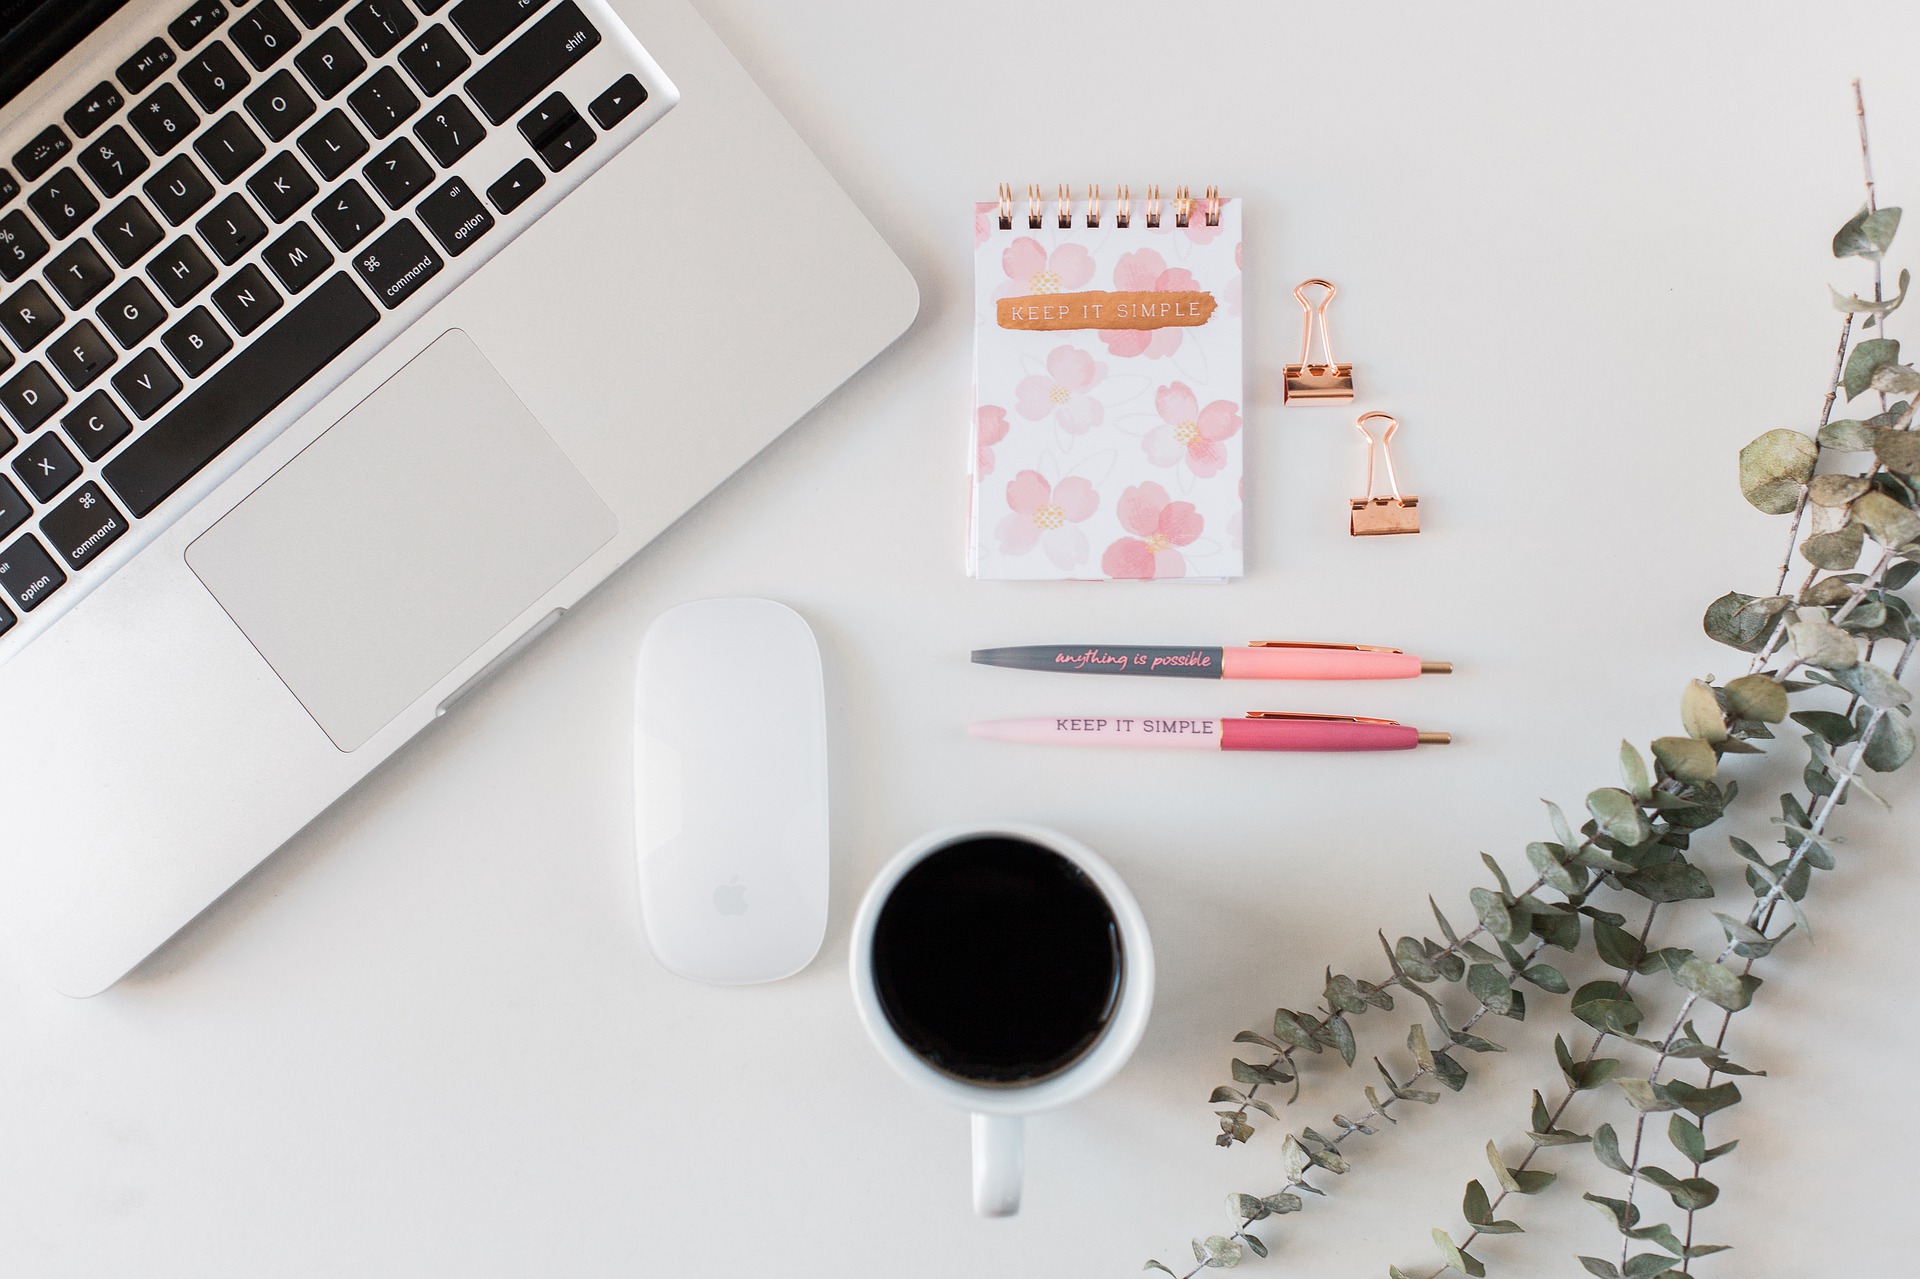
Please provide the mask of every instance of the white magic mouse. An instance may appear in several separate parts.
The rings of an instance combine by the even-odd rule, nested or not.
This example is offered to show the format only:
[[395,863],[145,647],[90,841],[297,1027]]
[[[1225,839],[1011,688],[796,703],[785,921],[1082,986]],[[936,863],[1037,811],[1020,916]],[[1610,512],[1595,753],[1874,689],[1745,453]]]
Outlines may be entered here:
[[818,648],[808,624],[790,608],[766,599],[728,598],[687,603],[661,614],[648,629],[638,653],[635,708],[636,837],[642,915],[651,950],[666,968],[683,977],[718,984],[762,983],[790,976],[806,967],[823,943],[828,913],[828,793],[824,689]]

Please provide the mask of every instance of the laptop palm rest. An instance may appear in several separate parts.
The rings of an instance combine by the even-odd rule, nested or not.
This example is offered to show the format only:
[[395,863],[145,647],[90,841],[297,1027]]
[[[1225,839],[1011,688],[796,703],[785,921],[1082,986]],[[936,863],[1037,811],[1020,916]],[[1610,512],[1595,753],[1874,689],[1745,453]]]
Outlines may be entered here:
[[198,577],[340,751],[354,751],[568,575],[616,533],[617,519],[465,333],[452,329],[435,341],[189,546],[185,558]]

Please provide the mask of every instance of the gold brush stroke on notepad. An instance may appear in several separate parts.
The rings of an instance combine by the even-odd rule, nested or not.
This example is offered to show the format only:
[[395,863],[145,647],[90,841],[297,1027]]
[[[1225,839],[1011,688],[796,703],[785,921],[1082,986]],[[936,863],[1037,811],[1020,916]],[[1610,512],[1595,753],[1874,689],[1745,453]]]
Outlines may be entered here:
[[1138,292],[1087,291],[1072,293],[1039,294],[998,300],[997,323],[1003,329],[1046,331],[1084,329],[1122,330],[1126,329],[1149,330],[1170,327],[1197,327],[1205,324],[1218,307],[1212,294],[1198,291]]

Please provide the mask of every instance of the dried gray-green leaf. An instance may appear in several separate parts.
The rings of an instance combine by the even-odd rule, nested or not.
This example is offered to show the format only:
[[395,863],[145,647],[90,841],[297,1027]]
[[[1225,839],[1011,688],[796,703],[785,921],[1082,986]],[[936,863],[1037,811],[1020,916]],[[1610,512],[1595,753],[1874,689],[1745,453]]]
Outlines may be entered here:
[[1759,978],[1738,972],[1726,965],[1695,956],[1688,957],[1672,975],[1678,984],[1724,1009],[1738,1011],[1747,1007],[1761,982]]
[[1885,493],[1875,490],[1855,500],[1851,509],[1852,518],[1862,524],[1873,537],[1884,546],[1900,547],[1920,539],[1920,516]]
[[1808,498],[1814,505],[1831,508],[1845,507],[1856,498],[1867,491],[1870,486],[1865,477],[1835,473],[1815,476],[1808,484]]
[[1510,982],[1499,968],[1490,964],[1476,964],[1469,968],[1467,979],[1468,988],[1482,1004],[1494,1013],[1504,1015],[1512,1009],[1514,992]]
[[1620,1279],[1620,1273],[1613,1263],[1596,1257],[1582,1255],[1576,1258],[1588,1272],[1599,1279]]
[[1261,1201],[1272,1215],[1281,1215],[1301,1211],[1303,1202],[1298,1195],[1288,1192],[1282,1192],[1272,1195],[1264,1196]]
[[1825,570],[1841,572],[1853,569],[1859,560],[1865,542],[1865,528],[1857,523],[1850,523],[1841,528],[1808,536],[1800,545],[1799,552],[1808,563]]
[[1712,747],[1708,742],[1692,737],[1667,736],[1654,739],[1650,746],[1658,763],[1670,775],[1681,781],[1692,783],[1712,782],[1717,770],[1717,758]]
[[1244,1247],[1238,1239],[1215,1234],[1203,1240],[1194,1240],[1195,1259],[1208,1268],[1231,1268],[1240,1264],[1244,1256]]
[[1742,493],[1753,506],[1767,514],[1784,514],[1792,512],[1798,504],[1803,488],[1812,476],[1819,450],[1814,440],[1799,432],[1781,427],[1761,434],[1742,449],[1739,456],[1739,480]]
[[1150,1259],[1142,1267],[1143,1270],[1156,1270],[1171,1276],[1177,1273],[1160,1261]]
[[1904,706],[1910,701],[1910,694],[1902,684],[1876,663],[1860,662],[1854,666],[1833,673],[1834,682],[1855,693],[1870,707],[1893,709]]
[[1650,796],[1652,787],[1645,763],[1637,750],[1624,739],[1619,746],[1619,762],[1625,787],[1638,801],[1645,802]]
[[1895,340],[1879,338],[1864,340],[1856,343],[1849,355],[1843,370],[1842,385],[1848,400],[1854,399],[1870,386],[1874,374],[1881,366],[1898,360],[1900,344]]
[[1413,1056],[1417,1066],[1422,1070],[1431,1071],[1435,1068],[1435,1059],[1426,1036],[1424,1026],[1416,1021],[1410,1027],[1407,1038],[1407,1047]]
[[[1911,721],[1896,709],[1881,713],[1879,720],[1866,740],[1861,762],[1876,772],[1891,772],[1905,765],[1915,755],[1916,737]],[[1863,708],[1859,715],[1859,723],[1863,732],[1873,713]]]
[[1452,1240],[1446,1231],[1436,1228],[1432,1231],[1433,1240],[1446,1259],[1448,1265],[1473,1279],[1483,1279],[1486,1273],[1485,1265],[1476,1258],[1460,1249]]
[[1795,653],[1808,664],[1830,670],[1841,670],[1852,666],[1859,661],[1858,643],[1854,636],[1829,621],[1820,609],[1807,608],[1799,610],[1799,620],[1789,624],[1789,635]]
[[1724,687],[1729,707],[1737,718],[1753,720],[1769,723],[1780,723],[1786,718],[1789,708],[1787,693],[1777,680],[1765,674],[1750,674],[1730,680]]
[[1683,691],[1680,709],[1682,726],[1688,736],[1711,743],[1723,741],[1729,736],[1724,715],[1711,688],[1702,681],[1690,681]]
[[1594,1131],[1592,1143],[1594,1154],[1603,1165],[1623,1175],[1630,1175],[1633,1171],[1632,1165],[1628,1163],[1620,1151],[1617,1134],[1610,1124],[1603,1124]]
[[1645,1078],[1626,1077],[1613,1080],[1634,1108],[1643,1112],[1658,1112],[1675,1110],[1681,1104],[1670,1095],[1669,1086],[1657,1084]]
[[1883,428],[1877,428],[1864,421],[1848,419],[1831,421],[1819,431],[1817,439],[1821,447],[1842,452],[1863,452],[1872,450],[1877,436]]
[[1912,431],[1884,431],[1873,439],[1871,446],[1879,462],[1888,470],[1904,475],[1920,475],[1920,434]]
[[1714,895],[1710,882],[1698,868],[1683,860],[1647,865],[1621,881],[1621,886],[1652,902],[1667,902],[1709,898]]
[[1617,788],[1602,788],[1591,792],[1587,798],[1587,806],[1603,833],[1623,845],[1636,846],[1647,841],[1651,834],[1650,827],[1631,795]]
[[1901,210],[1895,206],[1876,210],[1864,204],[1861,209],[1836,232],[1832,244],[1833,255],[1837,258],[1856,256],[1876,261],[1882,258],[1892,241],[1899,225]]

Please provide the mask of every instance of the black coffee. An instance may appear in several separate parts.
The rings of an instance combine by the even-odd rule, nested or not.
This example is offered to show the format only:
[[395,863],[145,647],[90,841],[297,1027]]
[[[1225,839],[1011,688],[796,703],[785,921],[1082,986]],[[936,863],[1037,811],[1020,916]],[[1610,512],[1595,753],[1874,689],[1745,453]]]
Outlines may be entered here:
[[1116,1007],[1124,970],[1117,921],[1100,890],[1074,863],[1044,847],[1019,839],[994,837],[959,842],[932,854],[914,866],[895,887],[878,916],[873,943],[873,974],[881,1007],[896,1033],[918,1055],[945,1073],[975,1083],[1015,1083],[1045,1078],[1071,1066],[1098,1040]]

